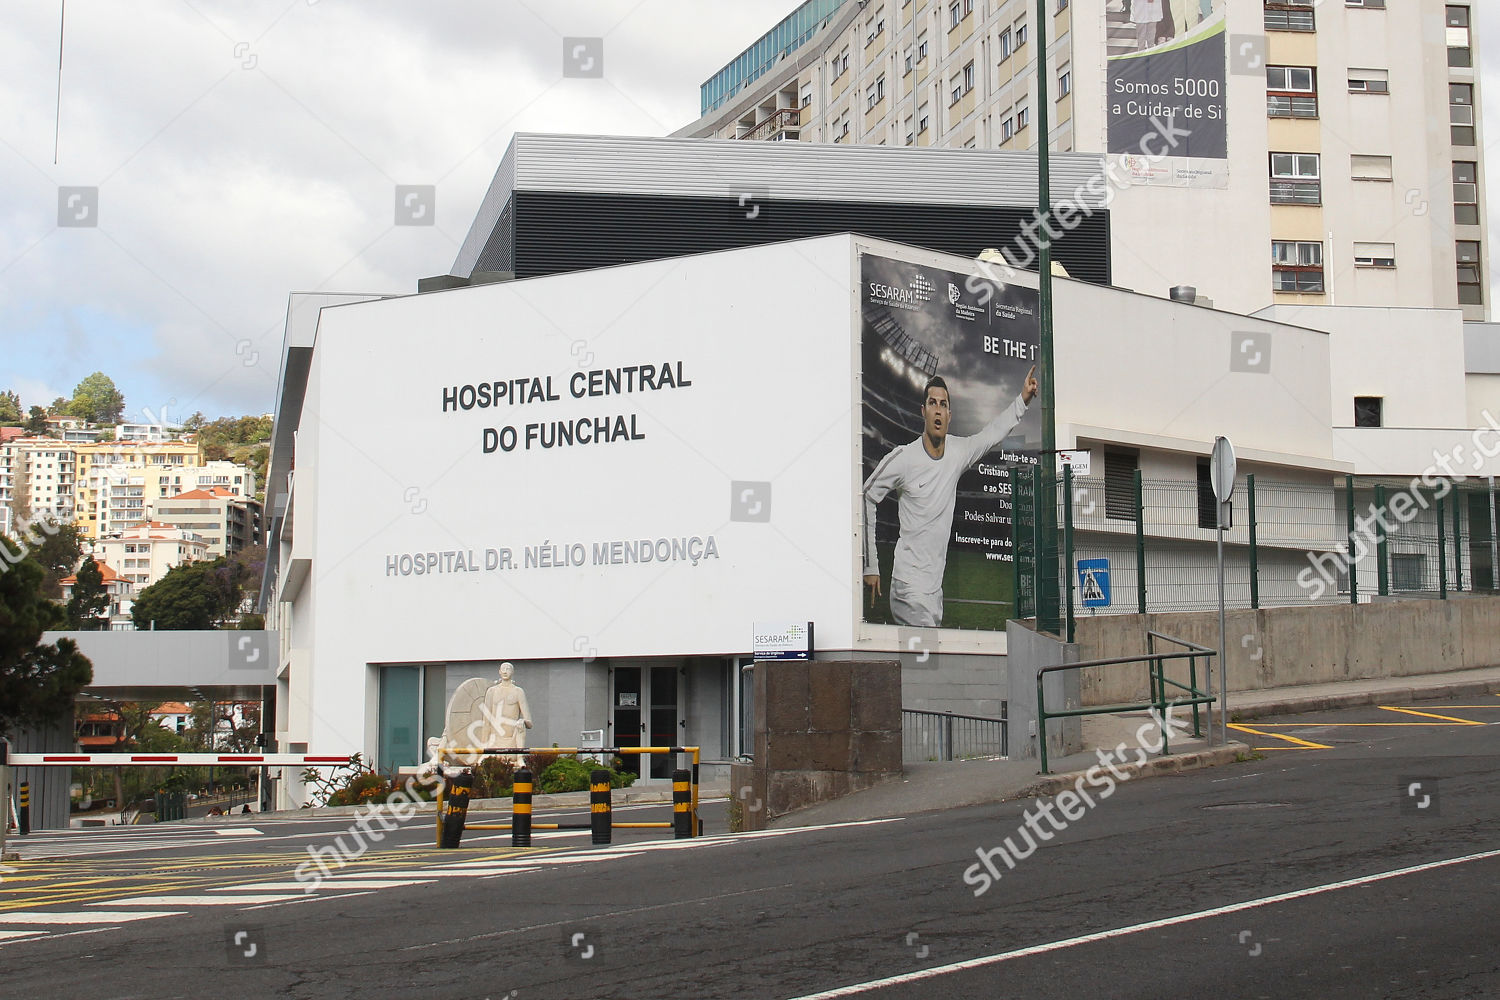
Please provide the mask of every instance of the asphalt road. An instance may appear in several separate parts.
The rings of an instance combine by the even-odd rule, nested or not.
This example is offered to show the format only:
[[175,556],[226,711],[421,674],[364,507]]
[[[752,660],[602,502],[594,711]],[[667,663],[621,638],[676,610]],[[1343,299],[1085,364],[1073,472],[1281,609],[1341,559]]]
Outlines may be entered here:
[[1475,707],[1401,706],[1429,716],[1373,708],[1251,723],[1264,760],[1093,789],[1092,808],[1069,803],[1074,815],[1010,870],[991,854],[999,879],[979,878],[978,853],[1010,841],[1027,854],[1018,829],[1031,802],[1014,802],[870,823],[681,842],[640,836],[605,851],[557,837],[517,853],[501,838],[441,854],[430,847],[431,819],[391,837],[305,894],[289,872],[349,823],[256,824],[261,835],[187,847],[15,865],[0,892],[0,996],[200,997],[231,992],[246,997],[650,998],[795,998],[823,995],[920,998],[1220,996],[1238,998],[1499,998],[1500,776],[1497,771],[1500,700]]

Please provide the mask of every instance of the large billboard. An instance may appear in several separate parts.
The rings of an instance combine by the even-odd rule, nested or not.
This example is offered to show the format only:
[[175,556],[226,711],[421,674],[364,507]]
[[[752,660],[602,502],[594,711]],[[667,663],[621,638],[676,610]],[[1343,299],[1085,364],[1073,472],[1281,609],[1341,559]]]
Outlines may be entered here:
[[1009,468],[1019,466],[1029,476],[1041,443],[1040,402],[1020,399],[1028,374],[1035,362],[1039,331],[1037,290],[1023,285],[866,254],[861,257],[862,487],[863,530],[861,551],[864,621],[902,626],[1001,629],[1012,612],[1014,581]]
[[1132,184],[1223,189],[1228,187],[1226,45],[1227,0],[1125,0],[1104,5],[1107,68],[1107,152],[1115,156]]
[[472,660],[750,654],[756,622],[815,621],[821,645],[852,648],[855,602],[852,484],[857,476],[857,398],[850,378],[854,355],[851,237],[843,236],[452,290],[323,310],[297,450],[297,539],[310,553],[320,636],[336,636],[341,662],[415,663]]

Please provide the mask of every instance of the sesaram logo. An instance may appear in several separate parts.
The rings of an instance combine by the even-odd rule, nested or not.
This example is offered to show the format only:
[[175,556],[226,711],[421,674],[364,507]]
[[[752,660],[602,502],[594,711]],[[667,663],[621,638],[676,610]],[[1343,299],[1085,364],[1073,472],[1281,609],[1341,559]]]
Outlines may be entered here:
[[930,301],[934,285],[922,272],[918,271],[910,282],[905,286],[873,282],[869,282],[868,291],[872,302],[886,305],[893,308],[914,309]]
[[948,299],[951,305],[957,305],[961,299],[960,290],[956,284],[948,282]]

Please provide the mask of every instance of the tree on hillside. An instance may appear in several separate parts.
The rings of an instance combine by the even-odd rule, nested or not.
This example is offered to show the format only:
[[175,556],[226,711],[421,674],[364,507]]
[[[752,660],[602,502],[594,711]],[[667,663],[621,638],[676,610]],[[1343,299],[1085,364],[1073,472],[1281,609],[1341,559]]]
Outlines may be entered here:
[[110,598],[104,584],[99,564],[94,558],[86,558],[78,569],[72,595],[67,604],[67,614],[70,628],[91,631],[104,629],[109,625],[108,613]]
[[64,638],[49,644],[41,644],[42,632],[63,625],[66,617],[61,608],[45,599],[40,589],[43,570],[31,560],[21,558],[14,545],[0,541],[15,562],[0,577],[0,735],[27,726],[39,726],[70,718],[77,694],[93,680],[92,665],[72,640]]
[[0,424],[16,425],[22,423],[24,419],[20,398],[13,390],[0,391]]
[[61,601],[61,580],[74,572],[82,557],[82,542],[79,527],[73,523],[58,524],[55,519],[48,517],[41,531],[30,531],[32,538],[41,537],[41,543],[32,548],[29,555],[44,571],[42,593],[50,600]]
[[36,435],[43,434],[47,430],[46,419],[48,414],[44,408],[38,405],[34,405],[29,408],[26,428],[29,434]]
[[47,409],[47,416],[63,416],[68,415],[69,401],[62,397],[57,397],[52,402]]
[[243,562],[222,557],[216,560],[189,563],[172,568],[162,579],[140,591],[131,610],[136,629],[146,630],[154,627],[161,630],[193,630],[222,628],[234,621],[244,600],[247,586],[258,585],[249,568]]
[[75,389],[73,399],[66,404],[66,413],[94,423],[115,424],[120,422],[125,403],[124,398],[110,378],[101,372],[95,372],[82,380]]

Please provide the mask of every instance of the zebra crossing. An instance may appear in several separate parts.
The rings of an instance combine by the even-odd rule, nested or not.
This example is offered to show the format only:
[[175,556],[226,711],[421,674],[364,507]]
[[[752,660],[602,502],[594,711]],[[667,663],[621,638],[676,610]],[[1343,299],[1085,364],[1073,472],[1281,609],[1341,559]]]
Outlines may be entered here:
[[217,828],[194,826],[175,827],[149,825],[99,829],[78,829],[34,831],[26,837],[13,837],[7,840],[7,850],[16,852],[23,861],[28,860],[92,857],[134,852],[180,850],[185,848],[219,846],[233,839],[264,837],[264,833],[258,828],[241,826]]

